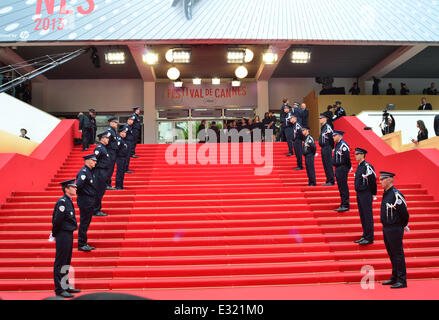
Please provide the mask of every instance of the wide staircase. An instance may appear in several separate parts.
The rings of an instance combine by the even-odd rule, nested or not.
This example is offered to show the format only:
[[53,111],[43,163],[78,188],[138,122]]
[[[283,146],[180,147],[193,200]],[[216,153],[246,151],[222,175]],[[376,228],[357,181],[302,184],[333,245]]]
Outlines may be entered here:
[[[342,214],[333,211],[340,203],[337,187],[309,187],[305,171],[292,171],[297,166],[295,157],[286,157],[287,149],[285,143],[273,143],[274,162],[271,174],[263,176],[255,175],[256,164],[168,164],[166,160],[166,145],[139,145],[137,149],[138,159],[133,159],[130,166],[135,173],[126,175],[125,191],[106,191],[102,209],[110,216],[93,218],[89,232],[89,244],[97,248],[89,253],[77,251],[77,231],[75,237],[72,263],[76,287],[85,290],[134,290],[158,288],[215,288],[222,287],[341,283],[360,282],[364,275],[361,271],[363,267],[369,265],[375,268],[375,280],[388,280],[392,269],[385,250],[379,217],[382,188],[378,188],[378,200],[374,202],[375,241],[373,245],[363,247],[353,243],[362,234],[353,184],[356,165],[353,158],[354,171],[349,174],[351,210]],[[48,241],[54,204],[61,195],[59,182],[75,177],[83,163],[82,156],[88,153],[75,148],[46,189],[40,192],[16,192],[0,209],[0,291],[40,291],[53,290],[53,268],[55,244]],[[426,279],[439,278],[439,205],[413,176],[413,184],[396,185],[406,197],[410,215],[410,232],[405,234],[404,244],[409,279]],[[316,159],[317,184],[322,185],[325,181],[321,159],[319,155]],[[79,221],[79,208],[75,212]]]

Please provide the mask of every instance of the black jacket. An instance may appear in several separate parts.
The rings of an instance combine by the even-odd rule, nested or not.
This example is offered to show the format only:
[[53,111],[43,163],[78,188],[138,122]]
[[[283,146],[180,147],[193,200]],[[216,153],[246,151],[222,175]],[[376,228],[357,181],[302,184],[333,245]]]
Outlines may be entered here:
[[335,167],[346,166],[347,169],[351,169],[352,166],[350,158],[350,149],[346,142],[342,140],[335,146],[335,150],[334,150],[332,162]]
[[63,231],[74,232],[77,228],[77,221],[75,215],[75,211],[74,206],[72,200],[67,196],[65,195],[56,202],[55,207],[53,212],[52,223],[52,234],[55,238],[59,232]]
[[429,139],[428,138],[428,131],[429,130],[425,129],[425,132],[421,132],[421,131],[418,132],[417,141],[419,142],[425,140]]
[[434,119],[434,128],[436,136],[439,136],[439,115],[436,115]]
[[112,164],[111,162],[110,156],[105,146],[101,143],[99,143],[96,147],[94,151],[94,153],[97,159],[97,163],[96,168],[102,169],[106,169],[110,168]]
[[96,180],[93,171],[89,167],[85,166],[78,172],[76,180],[77,188],[77,196],[78,194],[77,201],[78,207],[83,208],[89,208],[94,206],[97,198]]
[[130,115],[135,117],[133,124],[133,130],[138,131],[142,130],[141,129],[141,120],[140,116],[136,113],[132,113],[134,114]]
[[315,142],[312,136],[311,135],[307,135],[309,136],[304,137],[303,154],[304,155],[315,155],[316,151],[316,147]]
[[129,156],[129,144],[126,140],[119,136],[118,135],[117,141],[118,139],[118,147],[117,154],[117,158],[125,158]]
[[117,138],[118,136],[115,129],[111,127],[110,127],[108,128],[107,128],[106,132],[110,132],[109,142],[106,148],[107,148],[108,151],[110,149],[116,151],[118,148],[118,143]]
[[390,189],[384,192],[381,207],[381,223],[385,226],[398,226],[403,227],[407,226],[409,219],[409,214],[407,209],[407,205],[404,197],[399,190],[392,186]]
[[377,186],[376,175],[374,167],[367,162],[363,160],[358,166],[355,175],[355,191],[360,192],[369,191],[373,195],[377,195]]
[[92,128],[92,124],[91,117],[90,115],[83,115],[79,117],[79,130],[85,130],[90,129]]
[[426,104],[419,106],[418,110],[432,110],[432,105],[430,103],[426,103]]
[[333,130],[331,126],[327,123],[321,127],[321,133],[319,137],[319,143],[320,147],[330,146],[332,148],[334,147]]

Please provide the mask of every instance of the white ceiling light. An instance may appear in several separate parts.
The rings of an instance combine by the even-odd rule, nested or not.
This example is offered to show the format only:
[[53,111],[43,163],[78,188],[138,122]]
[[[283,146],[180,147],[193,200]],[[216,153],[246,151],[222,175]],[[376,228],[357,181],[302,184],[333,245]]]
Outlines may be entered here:
[[220,85],[221,81],[220,78],[212,78],[212,84],[215,85]]
[[182,87],[183,85],[183,83],[181,79],[178,79],[178,80],[174,82],[174,86],[177,87]]
[[105,54],[105,62],[108,64],[124,64],[126,59],[124,51],[116,49],[110,49],[112,50],[108,50]]
[[200,78],[194,78],[193,80],[193,84],[196,85],[201,85],[202,79]]
[[191,55],[191,49],[175,48],[167,51],[165,56],[166,60],[170,63],[190,63]]
[[232,87],[239,87],[241,84],[241,82],[237,79],[233,79],[232,82]]
[[146,64],[150,65],[154,65],[158,63],[158,61],[159,57],[157,53],[150,51],[149,51],[143,54],[143,60]]
[[263,54],[263,60],[265,64],[273,64],[277,62],[278,58],[278,54],[271,51],[268,51]]
[[227,52],[227,62],[230,63],[242,63],[246,62],[247,63],[252,61],[254,57],[254,53],[249,49],[243,48],[229,48]]
[[167,73],[168,78],[172,80],[177,80],[180,76],[180,72],[177,68],[173,67],[169,69]]
[[298,50],[294,50],[291,55],[291,62],[294,63],[298,63],[302,64],[309,63],[311,60],[311,51],[307,49],[296,49]]
[[237,78],[242,79],[246,77],[247,77],[248,73],[248,71],[246,67],[245,66],[241,66],[239,67],[235,70],[235,74]]

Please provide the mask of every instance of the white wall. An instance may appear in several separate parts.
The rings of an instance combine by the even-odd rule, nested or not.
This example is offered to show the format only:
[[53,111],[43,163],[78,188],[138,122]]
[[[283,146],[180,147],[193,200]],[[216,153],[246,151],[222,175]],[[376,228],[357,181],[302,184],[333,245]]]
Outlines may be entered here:
[[[410,94],[422,95],[424,89],[429,87],[433,81],[439,91],[439,78],[433,79],[421,79],[411,78],[413,79],[405,78],[382,78],[380,85],[380,94],[385,95],[388,88],[388,84],[391,83],[396,92],[397,95],[400,95],[401,83],[406,83],[409,90],[410,90]],[[372,95],[372,91],[373,81],[365,81],[366,90],[366,94]]]
[[[309,94],[313,90],[315,90],[317,94],[322,90],[322,85],[315,82],[315,78],[273,78],[269,80],[269,101],[271,109],[276,109],[281,107],[283,98],[289,98],[291,104],[295,101],[301,102],[303,98]],[[335,78],[333,85],[335,87],[345,87],[346,93],[347,93],[357,79],[351,78]]]
[[[411,139],[417,139],[418,131],[416,126],[418,120],[423,120],[426,126],[430,138],[435,136],[434,125],[433,127],[434,117],[439,113],[436,111],[390,111],[390,114],[395,118],[395,131],[401,131],[402,135],[402,144],[407,144],[411,142]],[[382,120],[382,112],[370,111],[364,111],[357,116],[365,125],[371,127],[376,134],[381,137],[382,133],[379,125]]]
[[[99,112],[104,112],[132,111],[132,107],[138,105],[143,106],[144,101],[143,90],[143,81],[140,79],[95,79],[91,80],[49,80],[47,84],[47,97],[46,101],[47,105],[43,108],[48,112],[75,112],[86,111],[91,108],[95,109]],[[41,101],[41,98],[37,97],[37,101]]]
[[29,136],[32,141],[40,143],[47,137],[60,122],[58,118],[52,116],[5,93],[0,93],[0,129],[17,136],[20,135],[20,129],[25,128],[28,132],[27,136]]

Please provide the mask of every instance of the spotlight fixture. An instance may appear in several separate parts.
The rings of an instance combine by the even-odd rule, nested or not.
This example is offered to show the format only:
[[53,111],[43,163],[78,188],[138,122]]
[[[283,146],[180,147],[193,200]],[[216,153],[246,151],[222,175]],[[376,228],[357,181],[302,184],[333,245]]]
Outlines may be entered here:
[[175,48],[167,51],[165,56],[166,60],[170,63],[190,63],[191,57],[191,49],[179,48]]
[[167,75],[170,80],[177,80],[180,76],[180,72],[177,68],[173,67],[168,70]]
[[263,54],[263,60],[265,64],[273,64],[277,62],[278,58],[278,54],[271,51],[268,51]]
[[201,85],[202,79],[200,78],[194,78],[193,80],[193,84],[196,85]]
[[250,49],[242,48],[229,48],[227,52],[227,63],[231,63],[231,64],[235,63],[239,63],[250,62],[253,60],[254,54]]
[[143,60],[146,64],[150,65],[154,65],[158,63],[159,58],[158,54],[152,51],[147,51],[147,52],[143,54]]
[[235,77],[232,81],[232,87],[239,87],[241,84],[241,82],[236,78]]
[[220,85],[221,81],[220,78],[212,78],[212,84],[215,85]]
[[125,53],[123,50],[117,49],[109,49],[105,54],[105,62],[108,64],[125,64],[126,58]]
[[174,86],[179,88],[183,86],[183,83],[181,79],[176,79],[178,80],[174,82]]
[[239,67],[235,70],[235,74],[237,78],[242,79],[246,77],[247,77],[248,73],[248,71],[246,67],[245,66],[241,66]]
[[305,64],[310,62],[311,60],[311,51],[308,49],[301,49],[297,48],[299,49],[294,49],[291,54],[291,61],[292,63]]

